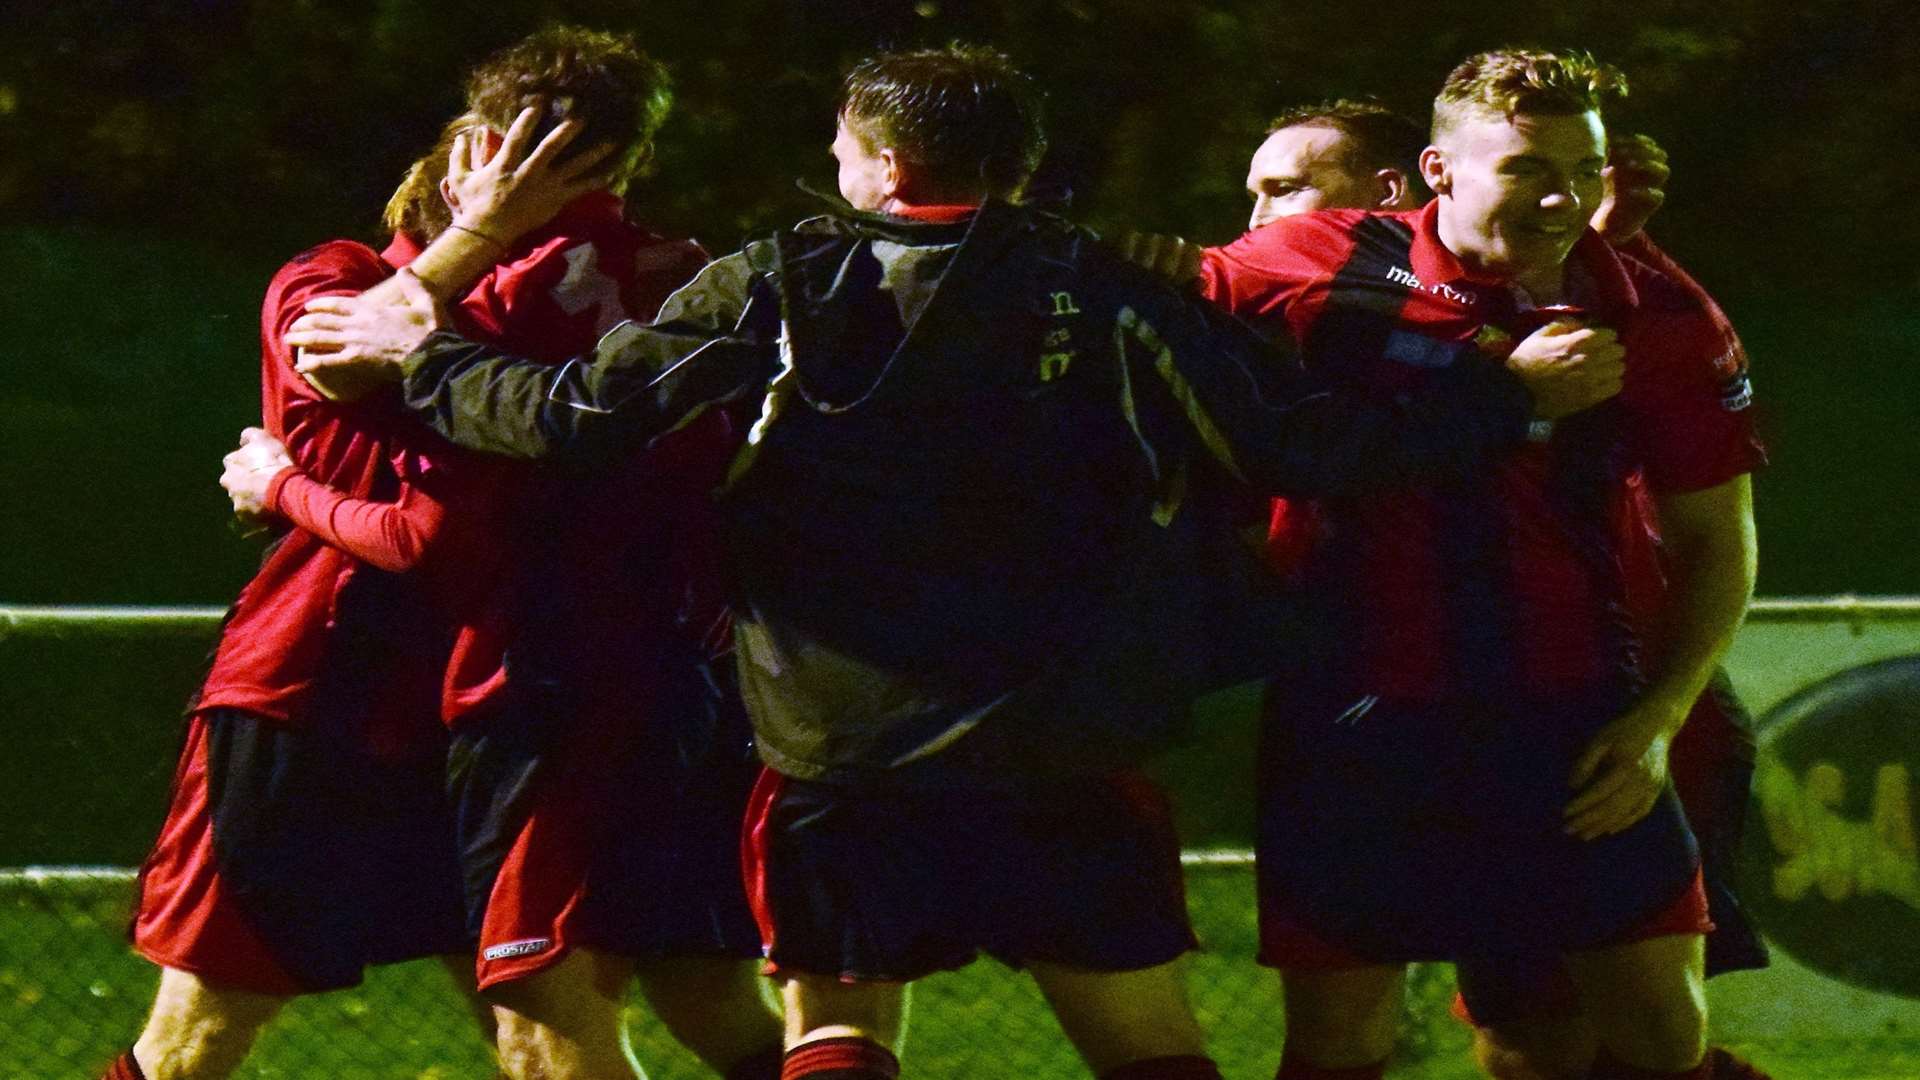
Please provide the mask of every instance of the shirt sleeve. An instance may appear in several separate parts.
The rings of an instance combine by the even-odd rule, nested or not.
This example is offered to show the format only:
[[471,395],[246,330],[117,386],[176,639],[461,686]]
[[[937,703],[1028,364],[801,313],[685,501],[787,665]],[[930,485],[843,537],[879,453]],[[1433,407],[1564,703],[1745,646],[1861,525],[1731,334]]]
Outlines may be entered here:
[[453,443],[476,451],[536,459],[560,453],[596,456],[619,452],[662,435],[713,404],[734,400],[768,382],[778,370],[778,303],[744,252],[710,264],[691,284],[672,295],[652,324],[624,323],[610,331],[591,352],[555,366],[523,360],[444,332],[432,334],[404,364],[403,397],[407,409]]
[[397,502],[383,502],[354,498],[314,480],[292,466],[275,475],[266,494],[265,507],[333,547],[381,569],[398,573],[416,568],[440,538],[447,521],[446,505],[416,485],[405,485]]
[[[1754,400],[1747,355],[1725,314],[1689,275],[1668,273],[1649,261],[1641,260],[1635,275],[1642,300],[1629,334],[1622,339],[1628,350],[1628,374],[1621,398],[1626,407],[1629,436],[1645,470],[1649,485],[1656,494],[1684,493],[1716,486],[1764,466],[1767,455],[1754,427]],[[1660,262],[1672,262],[1654,248]]]
[[1128,354],[1123,365],[1135,395],[1152,394],[1183,419],[1200,444],[1238,478],[1267,493],[1305,497],[1346,497],[1436,480],[1469,470],[1489,454],[1524,442],[1532,400],[1518,379],[1465,343],[1453,344],[1452,362],[1426,370],[1419,381],[1388,394],[1357,386],[1332,386],[1306,373],[1284,335],[1269,343],[1243,323],[1206,302],[1159,290],[1159,295],[1121,311],[1118,330]]

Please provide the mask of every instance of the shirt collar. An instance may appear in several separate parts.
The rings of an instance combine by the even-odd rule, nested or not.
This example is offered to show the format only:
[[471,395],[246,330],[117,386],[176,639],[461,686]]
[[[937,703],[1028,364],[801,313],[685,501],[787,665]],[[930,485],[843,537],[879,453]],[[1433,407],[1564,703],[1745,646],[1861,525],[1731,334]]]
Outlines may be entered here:
[[[1505,292],[1511,284],[1499,278],[1471,271],[1440,239],[1437,226],[1438,198],[1428,203],[1413,219],[1414,233],[1409,254],[1411,268],[1415,276],[1428,285],[1464,286],[1476,292]],[[1635,307],[1638,303],[1637,291],[1619,257],[1605,240],[1589,227],[1583,230],[1569,255],[1569,261],[1576,261],[1590,276],[1594,289],[1594,308],[1601,311]]]
[[397,269],[405,267],[417,258],[423,247],[415,238],[404,232],[396,232],[386,247],[381,253],[381,258],[387,263]]
[[956,223],[970,218],[981,208],[977,205],[944,204],[930,204],[928,205],[901,205],[887,213],[891,216],[922,222],[947,224]]

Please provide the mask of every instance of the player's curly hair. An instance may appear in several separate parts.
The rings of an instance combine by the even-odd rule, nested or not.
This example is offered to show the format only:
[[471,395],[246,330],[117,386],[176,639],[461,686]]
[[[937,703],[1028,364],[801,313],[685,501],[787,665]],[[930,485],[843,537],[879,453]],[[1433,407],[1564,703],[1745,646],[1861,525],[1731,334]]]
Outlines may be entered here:
[[467,85],[467,111],[445,125],[434,148],[412,165],[386,208],[382,223],[391,231],[430,241],[451,223],[451,214],[438,193],[454,138],[462,131],[481,125],[503,133],[523,109],[544,97],[549,109],[541,130],[576,117],[586,125],[561,159],[605,143],[616,145],[608,174],[608,189],[621,194],[650,157],[653,141],[672,104],[671,82],[666,69],[641,50],[633,36],[568,26],[546,28],[487,58],[470,73]]
[[545,97],[551,124],[574,118],[586,125],[563,157],[609,142],[616,145],[609,188],[619,194],[651,154],[654,137],[670,111],[673,99],[671,81],[666,69],[642,50],[634,36],[571,26],[553,26],[537,32],[483,61],[468,77],[467,109],[496,131],[504,131],[524,108]]
[[1465,59],[1449,73],[1434,104],[1433,135],[1435,140],[1469,114],[1492,115],[1507,119],[1520,115],[1576,115],[1591,111],[1603,112],[1606,106],[1626,96],[1628,89],[1626,77],[1617,67],[1597,61],[1590,53],[1580,50],[1553,51],[1511,48],[1478,53]]
[[1276,115],[1267,125],[1268,136],[1292,127],[1307,126],[1329,128],[1345,134],[1359,165],[1368,171],[1389,168],[1401,171],[1412,183],[1419,184],[1419,156],[1427,144],[1427,133],[1416,122],[1378,102],[1368,99],[1341,98],[1289,108]]
[[1004,54],[991,48],[955,43],[945,48],[885,53],[860,62],[846,76],[839,118],[869,150],[888,146],[925,171],[933,185],[960,194],[1016,198],[1038,165],[1046,147],[1039,88]]

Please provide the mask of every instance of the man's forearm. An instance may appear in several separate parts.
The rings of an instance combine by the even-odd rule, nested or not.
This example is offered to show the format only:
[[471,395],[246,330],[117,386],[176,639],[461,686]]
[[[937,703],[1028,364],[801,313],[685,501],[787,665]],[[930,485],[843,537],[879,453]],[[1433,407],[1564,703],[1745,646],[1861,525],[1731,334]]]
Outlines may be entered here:
[[647,442],[692,418],[709,405],[735,398],[770,378],[776,358],[771,343],[748,336],[686,334],[628,323],[609,333],[592,353],[556,366],[518,359],[442,331],[431,336],[403,364],[402,396],[408,410],[454,444],[478,451],[520,458],[540,458],[562,453],[589,456],[607,456]]
[[1752,595],[1757,571],[1757,539],[1752,519],[1749,480],[1743,476],[1715,491],[1681,498],[1694,501],[1690,508],[1673,499],[1661,499],[1661,513],[1671,580],[1657,632],[1647,699],[1664,703],[1682,718],[1706,687],[1740,627]]

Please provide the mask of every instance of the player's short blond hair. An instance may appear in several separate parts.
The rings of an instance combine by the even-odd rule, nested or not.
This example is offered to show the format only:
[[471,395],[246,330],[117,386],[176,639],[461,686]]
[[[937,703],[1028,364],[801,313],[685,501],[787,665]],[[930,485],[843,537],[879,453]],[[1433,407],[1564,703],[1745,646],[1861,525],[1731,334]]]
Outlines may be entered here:
[[407,235],[422,243],[430,242],[451,224],[452,212],[440,194],[439,188],[448,171],[450,155],[455,138],[462,132],[480,127],[482,123],[476,115],[467,113],[453,119],[444,126],[433,148],[412,164],[388,203],[383,214],[383,225],[388,232]]
[[1448,75],[1433,105],[1432,138],[1436,142],[1462,119],[1490,117],[1510,120],[1517,115],[1577,115],[1589,112],[1603,112],[1606,106],[1626,96],[1628,88],[1624,74],[1616,67],[1597,61],[1591,54],[1581,50],[1556,51],[1521,49],[1502,49],[1475,54],[1456,66]]

